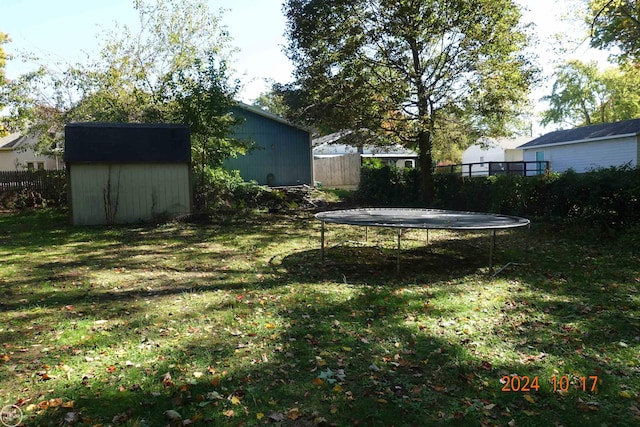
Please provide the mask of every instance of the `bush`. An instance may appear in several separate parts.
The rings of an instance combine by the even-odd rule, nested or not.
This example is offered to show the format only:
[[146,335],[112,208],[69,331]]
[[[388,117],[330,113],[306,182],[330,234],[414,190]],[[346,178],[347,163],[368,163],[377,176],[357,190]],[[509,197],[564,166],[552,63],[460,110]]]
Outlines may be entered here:
[[[531,177],[504,175],[485,177],[464,177],[459,174],[434,174],[434,201],[430,207],[444,209],[492,212],[555,221],[565,221],[600,228],[620,228],[640,221],[640,169],[625,166],[596,170],[581,174],[571,171],[562,174],[552,173]],[[418,170],[383,167],[363,167],[358,195],[366,204],[373,205],[406,207],[419,205]]]
[[362,165],[361,172],[361,179],[357,194],[360,199],[376,204],[383,205],[408,206],[415,206],[419,198],[418,175],[416,169],[401,169],[394,167],[384,166],[372,163]]
[[252,182],[245,182],[237,170],[231,171],[221,168],[205,168],[205,175],[196,174],[195,179],[196,183],[194,191],[195,195],[195,209],[199,212],[206,212],[222,210],[231,210],[264,209],[277,210],[290,206],[282,190],[274,189]]
[[0,209],[16,210],[41,208],[46,207],[62,207],[67,205],[67,182],[65,170],[57,171],[40,171],[22,171],[0,172]]

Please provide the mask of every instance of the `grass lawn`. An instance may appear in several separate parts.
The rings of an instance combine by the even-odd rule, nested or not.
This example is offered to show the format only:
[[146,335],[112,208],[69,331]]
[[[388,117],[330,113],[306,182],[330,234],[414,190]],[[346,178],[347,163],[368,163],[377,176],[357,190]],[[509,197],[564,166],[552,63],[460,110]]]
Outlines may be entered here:
[[363,426],[488,425],[511,426],[640,426],[640,232],[637,228],[612,237],[536,223],[529,232],[520,230],[498,234],[497,265],[516,261],[494,278],[487,276],[488,234],[431,232],[427,247],[425,232],[411,231],[404,234],[401,273],[396,275],[395,231],[380,229],[369,230],[368,245],[336,243],[363,240],[364,229],[337,225],[327,225],[328,255],[323,265],[319,252],[320,225],[310,213],[273,214],[259,213],[202,224],[114,227],[70,227],[63,213],[41,211],[18,215],[0,214],[0,406],[16,405],[23,414],[23,425],[130,426],[200,425]]

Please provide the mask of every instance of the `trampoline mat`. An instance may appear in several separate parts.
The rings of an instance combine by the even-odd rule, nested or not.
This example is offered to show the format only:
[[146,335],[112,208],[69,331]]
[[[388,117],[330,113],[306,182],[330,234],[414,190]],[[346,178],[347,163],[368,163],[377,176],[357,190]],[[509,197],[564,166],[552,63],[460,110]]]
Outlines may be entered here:
[[364,208],[321,212],[315,215],[317,219],[325,222],[363,226],[408,228],[439,229],[484,230],[515,228],[529,225],[530,221],[526,218],[488,213],[455,211],[449,210],[397,208]]

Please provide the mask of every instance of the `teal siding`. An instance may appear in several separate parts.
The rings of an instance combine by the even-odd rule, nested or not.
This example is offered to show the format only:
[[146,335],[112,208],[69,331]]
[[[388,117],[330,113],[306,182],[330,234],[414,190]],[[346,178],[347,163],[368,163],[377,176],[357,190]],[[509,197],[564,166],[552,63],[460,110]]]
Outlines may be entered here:
[[310,133],[304,130],[280,121],[240,107],[232,109],[234,115],[244,119],[244,122],[236,127],[234,135],[238,139],[251,140],[255,143],[256,149],[246,155],[233,159],[229,159],[225,162],[225,166],[230,169],[238,170],[245,181],[254,181],[264,185],[280,186],[306,184],[312,184],[312,163]]

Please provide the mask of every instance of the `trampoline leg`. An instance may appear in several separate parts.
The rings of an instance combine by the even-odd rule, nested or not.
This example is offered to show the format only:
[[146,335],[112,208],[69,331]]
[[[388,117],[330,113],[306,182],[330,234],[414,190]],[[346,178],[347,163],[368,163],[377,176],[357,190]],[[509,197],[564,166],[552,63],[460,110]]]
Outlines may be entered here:
[[324,264],[325,250],[325,223],[326,222],[322,221],[321,226],[321,260]]
[[493,271],[493,254],[495,246],[495,244],[496,230],[491,230],[491,238],[489,256],[489,274],[491,275]]
[[429,229],[426,229],[426,244],[429,245]]
[[369,227],[365,226],[365,243],[368,243],[368,228]]
[[398,274],[400,271],[400,259],[401,241],[402,229],[398,229],[398,237],[397,256],[397,267],[396,269]]

